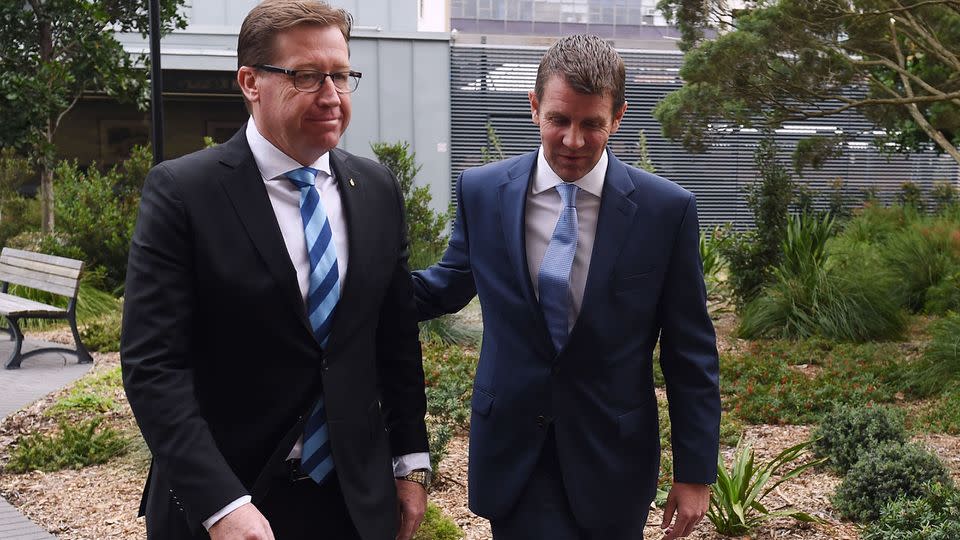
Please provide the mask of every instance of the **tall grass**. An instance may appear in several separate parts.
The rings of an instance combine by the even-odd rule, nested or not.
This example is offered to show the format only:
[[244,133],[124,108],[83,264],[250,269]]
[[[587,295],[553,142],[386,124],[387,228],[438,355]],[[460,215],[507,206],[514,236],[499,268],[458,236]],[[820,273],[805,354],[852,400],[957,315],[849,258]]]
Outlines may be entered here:
[[[100,290],[82,280],[78,292],[76,309],[78,326],[95,320],[119,310],[120,306],[119,300],[108,293]],[[26,287],[11,285],[8,292],[24,298],[63,308],[67,307],[68,299],[62,296]],[[54,321],[38,319],[23,319],[20,326],[30,329],[45,329],[64,324],[64,321]],[[6,320],[2,323],[6,326]]]
[[960,313],[950,313],[944,318],[933,324],[931,328],[932,338],[925,350],[921,359],[905,367],[905,375],[909,388],[919,396],[933,396],[949,391],[960,391]]
[[897,291],[902,303],[916,313],[924,309],[928,290],[938,285],[955,273],[960,272],[960,224],[940,219],[923,219],[910,224],[903,230],[893,234],[881,245],[880,252],[884,261],[900,285]]

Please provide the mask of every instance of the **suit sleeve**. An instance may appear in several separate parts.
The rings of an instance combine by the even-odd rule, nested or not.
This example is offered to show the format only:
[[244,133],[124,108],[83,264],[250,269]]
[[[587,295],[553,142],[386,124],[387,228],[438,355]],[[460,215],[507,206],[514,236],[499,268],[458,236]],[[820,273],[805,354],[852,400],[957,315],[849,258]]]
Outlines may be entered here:
[[470,258],[463,189],[463,172],[457,180],[457,211],[453,230],[446,250],[440,262],[427,269],[413,273],[414,289],[419,320],[427,320],[446,314],[457,312],[469,303],[476,294],[476,286],[470,262]]
[[191,527],[199,528],[201,523],[233,500],[248,494],[219,451],[195,396],[193,369],[194,318],[198,315],[194,276],[193,244],[189,219],[177,190],[178,181],[162,163],[150,172],[143,190],[138,218],[128,259],[121,344],[121,362],[126,395],[154,460],[154,474],[168,483],[171,496],[183,510]]
[[394,191],[400,223],[398,229],[400,248],[380,310],[376,340],[379,383],[383,409],[390,436],[391,451],[394,457],[427,451],[428,447],[425,420],[426,402],[418,324],[408,263],[409,253],[409,239],[404,210],[403,198],[397,181],[389,174],[390,185]]
[[721,410],[719,388],[719,362],[714,329],[706,307],[706,294],[699,252],[699,229],[695,199],[691,194],[687,203],[666,275],[666,280],[658,308],[661,322],[660,361],[666,384],[672,430],[672,442],[675,482],[708,484],[715,482],[719,442],[719,427]]

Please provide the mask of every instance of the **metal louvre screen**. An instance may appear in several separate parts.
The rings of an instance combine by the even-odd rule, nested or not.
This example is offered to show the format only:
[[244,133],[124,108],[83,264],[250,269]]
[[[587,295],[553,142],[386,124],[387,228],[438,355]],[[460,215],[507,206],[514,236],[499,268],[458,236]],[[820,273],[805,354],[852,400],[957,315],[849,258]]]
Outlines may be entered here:
[[[611,137],[608,145],[621,161],[633,164],[639,159],[639,131],[643,130],[656,173],[672,180],[696,194],[702,228],[731,222],[736,228],[752,227],[752,216],[745,202],[744,189],[756,179],[753,153],[762,135],[749,129],[729,134],[703,154],[692,154],[662,136],[659,125],[652,115],[652,109],[666,94],[680,87],[681,54],[638,51],[619,51],[626,64],[628,109],[618,132]],[[531,119],[527,92],[533,89],[537,68],[545,48],[509,48],[486,46],[452,46],[451,51],[451,201],[456,202],[455,181],[462,170],[482,164],[482,148],[489,148],[486,126],[490,121],[501,142],[505,158],[536,150],[540,134]],[[813,191],[815,207],[826,208],[830,191],[839,179],[845,201],[851,206],[859,206],[868,190],[875,192],[885,204],[895,200],[903,183],[909,181],[920,187],[927,201],[935,181],[958,183],[958,165],[950,156],[932,151],[886,156],[877,151],[866,137],[847,144],[843,156],[829,160],[821,170],[805,169],[802,176],[793,179]],[[832,117],[792,123],[777,131],[776,139],[781,148],[783,164],[792,169],[789,156],[798,140],[812,134],[831,135],[840,129],[846,133],[869,131],[870,123],[859,114],[852,111]]]

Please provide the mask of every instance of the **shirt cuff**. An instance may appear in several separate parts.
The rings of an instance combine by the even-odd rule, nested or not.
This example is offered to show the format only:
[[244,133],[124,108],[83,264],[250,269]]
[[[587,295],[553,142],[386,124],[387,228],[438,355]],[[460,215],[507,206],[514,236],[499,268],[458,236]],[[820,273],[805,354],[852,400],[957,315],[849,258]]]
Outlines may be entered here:
[[423,469],[432,470],[430,464],[429,453],[425,452],[413,453],[400,456],[393,458],[394,477],[398,478],[405,476],[414,470],[419,469]]
[[239,498],[229,504],[203,522],[201,523],[207,531],[220,520],[239,507],[252,501],[252,497],[250,495],[246,495]]

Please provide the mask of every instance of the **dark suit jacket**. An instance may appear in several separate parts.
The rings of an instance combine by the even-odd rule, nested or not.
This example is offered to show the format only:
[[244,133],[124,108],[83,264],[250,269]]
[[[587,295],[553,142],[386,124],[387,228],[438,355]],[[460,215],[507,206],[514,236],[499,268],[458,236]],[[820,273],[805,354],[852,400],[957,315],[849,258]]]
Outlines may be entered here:
[[582,527],[603,527],[648,505],[655,493],[659,454],[658,417],[652,370],[652,354],[658,340],[669,400],[676,481],[708,484],[715,481],[720,411],[715,333],[706,309],[706,296],[698,248],[698,224],[694,196],[671,182],[626,165],[610,154],[582,308],[565,349],[555,352],[530,279],[526,257],[524,213],[527,192],[537,152],[463,172],[457,184],[458,210],[448,249],[440,263],[413,276],[421,319],[457,311],[478,293],[483,312],[484,336],[473,392],[469,465],[469,505],[475,513],[493,519],[503,518],[519,498],[539,455],[550,424],[554,428],[560,465],[572,510]]
[[391,456],[426,451],[425,400],[418,331],[407,263],[408,251],[402,197],[397,182],[385,167],[339,150],[332,150],[330,162],[340,186],[349,239],[349,264],[326,351],[314,339],[292,265],[263,182],[242,129],[229,142],[156,166],[147,177],[129,258],[121,352],[125,388],[130,404],[154,458],[143,500],[151,536],[174,539],[186,523],[192,533],[203,532],[201,522],[238,497],[251,493],[255,503],[269,495],[265,487],[285,473],[284,460],[301,430],[304,416],[323,390],[325,396],[332,450],[345,501],[364,540],[394,538],[396,502]]

